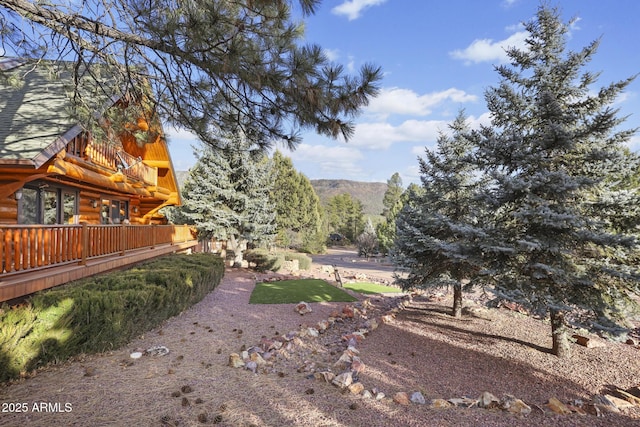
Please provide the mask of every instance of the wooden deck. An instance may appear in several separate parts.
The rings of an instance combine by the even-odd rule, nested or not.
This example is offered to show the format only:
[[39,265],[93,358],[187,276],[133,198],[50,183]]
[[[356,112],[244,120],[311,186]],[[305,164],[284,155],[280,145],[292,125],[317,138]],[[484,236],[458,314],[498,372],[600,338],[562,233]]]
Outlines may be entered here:
[[198,242],[192,235],[187,226],[84,226],[0,226],[1,239],[2,271],[0,275],[0,302],[22,297],[38,291],[51,288],[65,283],[111,270],[125,267],[146,260],[171,253],[188,250],[197,246]]

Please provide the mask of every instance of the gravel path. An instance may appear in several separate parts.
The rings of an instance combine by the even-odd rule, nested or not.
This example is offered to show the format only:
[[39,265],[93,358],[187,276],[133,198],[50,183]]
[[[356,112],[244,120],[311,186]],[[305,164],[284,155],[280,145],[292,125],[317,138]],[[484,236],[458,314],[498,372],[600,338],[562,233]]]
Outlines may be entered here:
[[[573,347],[573,359],[560,361],[545,350],[550,346],[549,325],[506,309],[483,310],[470,301],[466,304],[477,309],[458,321],[447,315],[448,296],[417,299],[390,322],[382,325],[357,346],[366,368],[359,378],[368,390],[376,388],[388,397],[380,401],[340,392],[336,387],[314,379],[300,366],[317,365],[331,366],[341,353],[341,336],[356,325],[345,321],[318,338],[301,340],[289,359],[277,361],[266,374],[228,367],[229,354],[259,343],[262,337],[272,337],[313,325],[343,307],[344,303],[312,303],[313,312],[302,317],[293,311],[293,305],[249,305],[249,297],[258,276],[246,270],[229,270],[218,288],[197,305],[121,349],[105,354],[80,357],[73,361],[45,369],[32,378],[0,387],[0,426],[115,426],[202,425],[245,426],[521,426],[640,426],[639,408],[603,417],[551,414],[545,404],[551,396],[567,402],[577,399],[588,400],[613,385],[624,389],[640,385],[640,350],[628,345],[611,343],[600,348]],[[427,405],[400,406],[388,398],[401,391],[411,393],[419,390],[428,400],[439,398],[475,397],[487,390],[499,397],[509,393],[531,405],[533,412],[525,418],[500,411],[471,408],[432,409]],[[129,353],[161,344],[170,350],[169,355],[131,359]],[[374,297],[370,316],[386,310],[391,299]],[[324,259],[314,266],[313,275],[329,278],[319,267],[331,259]],[[376,275],[370,267],[364,274]],[[25,404],[26,412],[15,412]]]

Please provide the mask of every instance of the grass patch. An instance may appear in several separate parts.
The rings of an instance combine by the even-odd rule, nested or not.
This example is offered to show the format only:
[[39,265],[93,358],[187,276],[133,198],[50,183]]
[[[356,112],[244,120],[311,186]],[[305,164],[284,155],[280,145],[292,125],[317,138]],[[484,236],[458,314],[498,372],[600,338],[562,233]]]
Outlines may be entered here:
[[250,298],[250,304],[274,304],[306,302],[352,302],[358,300],[347,293],[327,283],[326,281],[317,279],[301,279],[273,282],[266,282],[257,284]]
[[354,283],[345,283],[344,287],[353,291],[364,294],[370,294],[393,293],[399,293],[403,291],[400,288],[387,286],[374,283],[366,282],[356,282]]

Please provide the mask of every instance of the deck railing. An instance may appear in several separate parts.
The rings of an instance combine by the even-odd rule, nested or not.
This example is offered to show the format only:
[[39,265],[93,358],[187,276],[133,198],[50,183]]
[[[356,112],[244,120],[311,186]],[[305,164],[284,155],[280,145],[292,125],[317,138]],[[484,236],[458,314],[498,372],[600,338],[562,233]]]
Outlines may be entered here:
[[127,251],[146,248],[152,248],[157,245],[174,244],[195,240],[189,226],[171,225],[95,225],[84,224],[80,225],[0,225],[0,276],[18,272],[23,272],[72,263],[84,264],[91,259],[114,254],[125,255]]

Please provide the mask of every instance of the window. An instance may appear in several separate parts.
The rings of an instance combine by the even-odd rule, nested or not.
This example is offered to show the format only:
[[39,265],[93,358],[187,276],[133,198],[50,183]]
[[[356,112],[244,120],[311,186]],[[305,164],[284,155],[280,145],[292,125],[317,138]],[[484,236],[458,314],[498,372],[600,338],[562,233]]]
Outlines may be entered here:
[[101,220],[103,224],[119,224],[124,222],[129,219],[129,202],[124,200],[118,200],[102,198],[101,216]]
[[73,224],[77,223],[77,215],[78,211],[77,202],[78,197],[76,191],[67,189],[41,186],[39,187],[25,187],[19,205],[18,219],[20,224],[43,224],[47,225],[62,224]]

